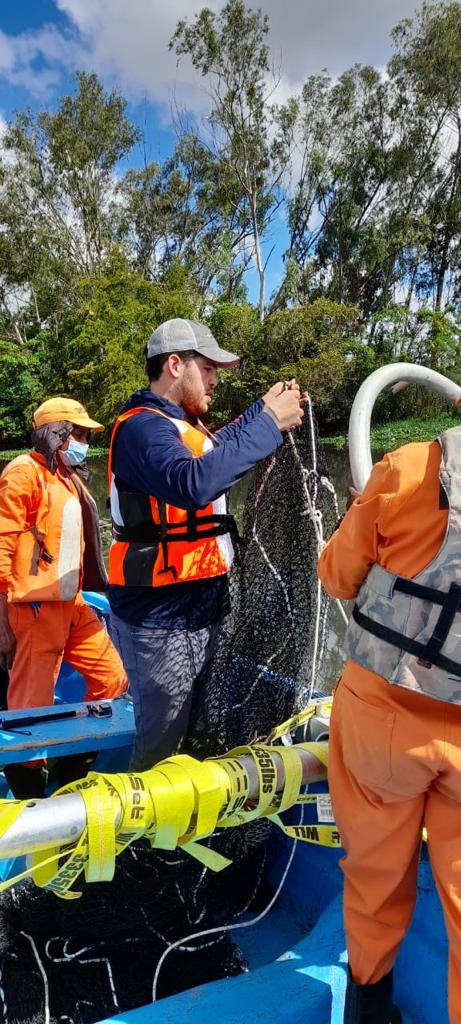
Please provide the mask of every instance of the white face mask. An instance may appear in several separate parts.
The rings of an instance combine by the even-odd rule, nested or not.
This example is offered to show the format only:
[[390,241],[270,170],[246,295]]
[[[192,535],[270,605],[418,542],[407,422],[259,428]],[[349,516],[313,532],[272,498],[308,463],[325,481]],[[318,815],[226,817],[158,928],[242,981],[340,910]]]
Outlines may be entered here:
[[81,465],[86,459],[90,444],[81,442],[71,438],[68,448],[64,451],[59,452],[66,465],[71,466]]

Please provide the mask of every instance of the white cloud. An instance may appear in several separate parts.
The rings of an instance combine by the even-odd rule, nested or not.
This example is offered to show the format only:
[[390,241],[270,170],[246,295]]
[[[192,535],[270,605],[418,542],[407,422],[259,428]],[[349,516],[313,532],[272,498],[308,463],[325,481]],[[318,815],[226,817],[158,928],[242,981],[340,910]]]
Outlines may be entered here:
[[[116,84],[131,100],[145,99],[169,105],[174,96],[181,107],[185,102],[193,109],[202,110],[206,104],[203,85],[185,60],[177,64],[175,55],[167,47],[179,18],[193,14],[201,5],[192,7],[186,0],[133,0],[128,4],[123,0],[56,0],[57,5],[79,31],[85,64]],[[212,2],[210,7],[220,6]]]
[[[276,67],[281,67],[288,83],[302,82],[307,75],[327,67],[334,76],[356,62],[385,64],[390,54],[389,31],[400,19],[413,13],[416,5],[414,0],[335,0],[250,0],[250,7],[261,7],[270,20],[270,41]],[[223,4],[218,1],[174,0],[121,0],[55,0],[59,9],[67,15],[85,38],[97,65],[120,76],[125,87],[144,93],[154,100],[167,100],[174,79],[178,86],[198,82],[187,61],[182,61],[177,69],[174,55],[168,51],[168,43],[180,18],[187,18],[190,22],[203,5],[218,11]]]
[[63,66],[73,66],[81,54],[81,45],[66,37],[54,26],[49,25],[36,32],[24,32],[15,36],[10,36],[0,30],[0,71],[11,84],[21,86],[29,90],[32,94],[40,97],[45,95],[59,85]]
[[[106,80],[116,85],[133,100],[147,99],[168,106],[174,96],[180,106],[187,104],[191,109],[202,110],[206,104],[203,83],[185,59],[177,67],[175,55],[168,50],[168,43],[180,18],[192,19],[205,3],[188,0],[104,0],[55,0],[57,8],[68,18],[68,29],[65,33],[54,26],[45,26],[38,31],[9,36],[0,32],[0,70],[10,82],[24,86],[36,94],[44,94],[58,85],[60,69],[81,67],[94,70]],[[293,91],[308,75],[327,67],[334,76],[356,62],[384,65],[390,53],[389,30],[403,17],[413,13],[415,0],[313,0],[252,0],[250,6],[261,6],[270,19],[271,31],[270,40],[275,64],[283,72],[281,92]],[[206,0],[206,5],[217,11],[223,5],[217,0]]]

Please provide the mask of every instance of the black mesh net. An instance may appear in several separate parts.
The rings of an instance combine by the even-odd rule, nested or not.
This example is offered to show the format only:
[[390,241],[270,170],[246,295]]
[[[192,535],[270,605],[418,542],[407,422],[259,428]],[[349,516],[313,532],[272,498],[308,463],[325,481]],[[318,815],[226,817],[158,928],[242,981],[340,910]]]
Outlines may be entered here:
[[[154,851],[142,841],[119,857],[114,882],[84,887],[82,900],[65,903],[25,882],[0,896],[1,983],[0,1007],[7,1024],[49,1020],[51,1024],[86,1024],[150,1002],[157,964],[166,947],[180,939],[184,940],[166,958],[158,979],[157,997],[245,970],[244,958],[229,934],[223,931],[191,940],[186,937],[236,921],[247,909],[256,909],[267,853],[268,821],[255,822],[210,838],[209,843],[232,860],[232,866],[215,875],[180,851],[169,853]],[[308,410],[302,427],[253,473],[242,515],[243,541],[240,560],[230,579],[230,610],[221,628],[213,661],[196,690],[187,749],[197,757],[220,753],[270,733],[275,726],[306,705],[318,679],[328,622],[328,601],[317,585],[316,566],[320,536],[328,537],[337,522],[337,505],[313,419]]]
[[198,687],[191,722],[192,751],[198,756],[223,752],[233,746],[268,736],[274,727],[307,705],[312,689],[317,686],[327,632],[330,601],[317,582],[316,565],[321,537],[328,538],[337,523],[338,513],[335,493],[329,478],[325,456],[319,443],[315,420],[306,414],[302,428],[287,437],[276,453],[257,467],[253,474],[243,512],[243,540],[240,559],[232,574],[230,582],[230,612],[222,626],[211,665]]

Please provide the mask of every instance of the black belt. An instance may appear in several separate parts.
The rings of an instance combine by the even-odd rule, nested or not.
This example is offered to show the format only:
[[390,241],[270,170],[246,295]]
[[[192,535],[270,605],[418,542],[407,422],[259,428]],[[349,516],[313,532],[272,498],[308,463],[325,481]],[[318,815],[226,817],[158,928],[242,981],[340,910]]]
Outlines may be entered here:
[[[186,522],[176,524],[166,523],[161,525],[153,523],[143,524],[138,527],[128,527],[113,523],[113,537],[115,541],[152,544],[160,543],[166,539],[168,543],[177,542],[188,542],[231,534],[232,538],[238,537],[237,526],[232,515],[191,516]],[[201,529],[204,523],[206,528]]]

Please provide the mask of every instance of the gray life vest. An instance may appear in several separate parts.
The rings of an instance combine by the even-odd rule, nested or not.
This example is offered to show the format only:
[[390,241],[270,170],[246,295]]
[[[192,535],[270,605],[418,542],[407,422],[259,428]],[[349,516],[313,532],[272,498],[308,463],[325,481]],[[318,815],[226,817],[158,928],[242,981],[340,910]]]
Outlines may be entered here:
[[443,542],[434,559],[413,579],[396,575],[376,564],[371,569],[359,592],[346,635],[346,656],[392,683],[444,702],[461,705],[461,427],[454,427],[437,438],[442,450],[440,480],[449,504],[447,528]]

